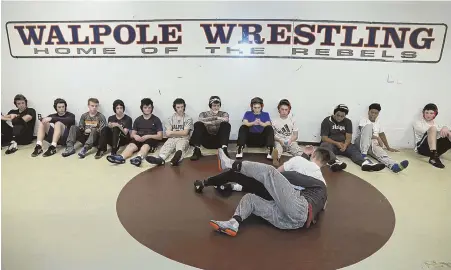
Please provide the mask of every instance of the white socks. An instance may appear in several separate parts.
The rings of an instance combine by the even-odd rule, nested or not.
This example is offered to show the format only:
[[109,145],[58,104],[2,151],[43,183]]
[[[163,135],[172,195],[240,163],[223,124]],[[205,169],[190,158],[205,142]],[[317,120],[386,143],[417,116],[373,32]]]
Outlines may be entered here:
[[37,140],[36,145],[42,146],[42,141],[38,141]]
[[222,148],[227,148],[227,145],[222,145]]
[[56,142],[52,142],[51,145],[55,147],[57,146],[57,143]]

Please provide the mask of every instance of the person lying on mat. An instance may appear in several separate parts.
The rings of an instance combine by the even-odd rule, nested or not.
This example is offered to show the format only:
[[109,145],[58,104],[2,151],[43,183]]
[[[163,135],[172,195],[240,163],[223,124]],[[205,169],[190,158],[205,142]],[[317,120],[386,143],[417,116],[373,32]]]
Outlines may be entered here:
[[[244,161],[235,161],[228,158],[220,148],[218,154],[219,163],[222,170],[231,170],[249,177],[253,178],[263,184],[266,189],[273,199],[273,201],[266,200],[254,194],[249,193],[243,196],[234,214],[230,220],[226,221],[221,221],[211,220],[210,225],[217,231],[232,236],[236,236],[240,224],[252,214],[260,217],[266,220],[279,229],[296,229],[304,227],[309,228],[317,213],[323,209],[327,199],[327,189],[325,184],[312,188],[306,188],[300,191],[295,188],[279,170],[270,165],[256,162]],[[306,172],[310,172],[319,175],[321,172],[321,167],[327,164],[330,159],[330,155],[329,151],[322,148],[317,148],[312,155],[311,161],[305,160],[301,166],[306,167]],[[314,183],[322,183],[322,181],[317,181]]]
[[[262,183],[252,178],[231,170],[225,170],[220,173],[203,180],[196,180],[194,184],[196,192],[201,193],[205,187],[214,187],[222,196],[227,197],[231,195],[233,191],[252,193],[267,200],[274,200]],[[311,147],[306,147],[306,149],[302,156],[293,157],[283,164],[278,169],[287,179],[292,184],[294,188],[300,190],[304,188],[302,184],[304,179],[306,179],[323,182],[326,185],[324,178],[320,171],[318,172],[316,166],[309,166],[310,164],[305,162],[310,158],[315,149]]]

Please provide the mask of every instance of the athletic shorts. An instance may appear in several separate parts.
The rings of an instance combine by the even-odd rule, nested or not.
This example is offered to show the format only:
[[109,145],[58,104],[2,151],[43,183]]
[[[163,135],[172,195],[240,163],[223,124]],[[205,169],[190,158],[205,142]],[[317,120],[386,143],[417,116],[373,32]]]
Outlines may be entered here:
[[[66,126],[63,133],[60,137],[57,143],[59,145],[65,146],[68,136],[70,128],[69,128]],[[44,139],[48,142],[51,143],[52,143],[54,131],[54,128],[53,123],[50,127],[48,132]]]
[[150,146],[151,149],[156,147],[158,143],[158,141],[153,139],[149,139],[143,142],[139,142],[133,139],[129,142],[134,144],[139,148],[137,149],[141,149],[142,146],[146,144]]

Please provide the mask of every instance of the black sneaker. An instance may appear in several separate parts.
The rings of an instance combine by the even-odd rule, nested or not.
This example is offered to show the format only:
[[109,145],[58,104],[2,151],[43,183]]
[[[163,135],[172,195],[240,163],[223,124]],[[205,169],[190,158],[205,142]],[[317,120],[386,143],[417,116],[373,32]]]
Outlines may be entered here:
[[155,153],[155,152],[157,148],[158,147],[150,147],[149,153]]
[[338,160],[334,160],[329,163],[328,164],[332,171],[335,172],[341,171],[347,168],[347,164],[337,159]]
[[379,171],[384,169],[385,167],[385,165],[381,163],[373,163],[372,161],[367,159],[363,162],[361,167],[362,171],[366,171],[370,172],[373,171]]
[[8,148],[5,152],[5,154],[12,154],[18,150],[17,145],[17,143],[13,142],[9,144]]
[[445,169],[445,165],[441,162],[440,158],[436,157],[435,158],[431,158],[429,159],[429,163],[435,167],[443,169],[444,167]]
[[230,183],[226,183],[226,184],[218,186],[215,187],[216,191],[223,197],[228,197],[232,195],[233,191],[232,184]]
[[43,155],[43,157],[48,157],[53,155],[56,154],[57,151],[55,146],[51,145],[46,151]]
[[195,161],[199,160],[202,156],[202,155],[201,151],[199,147],[195,147],[194,150],[193,154],[190,158],[190,160]]
[[197,180],[194,182],[195,192],[200,193],[202,193],[202,191],[204,187],[203,181],[201,180]]
[[158,157],[151,156],[148,156],[144,159],[147,159],[145,160],[151,164],[155,164],[159,166],[164,165],[165,163],[165,162],[162,158]]
[[243,157],[243,151],[244,147],[242,146],[238,146],[237,148],[236,159],[242,159]]
[[36,157],[40,155],[43,151],[42,146],[40,145],[36,145],[34,149],[34,150],[31,155],[32,157]]
[[112,149],[111,151],[111,155],[115,156],[116,154],[117,156],[117,149]]
[[182,155],[183,154],[181,150],[177,150],[170,162],[172,166],[177,166],[179,165],[181,161]]
[[140,166],[142,162],[142,158],[140,156],[136,156],[135,158],[130,159],[130,163],[138,167]]
[[99,159],[103,157],[106,151],[98,150],[95,155],[95,159]]

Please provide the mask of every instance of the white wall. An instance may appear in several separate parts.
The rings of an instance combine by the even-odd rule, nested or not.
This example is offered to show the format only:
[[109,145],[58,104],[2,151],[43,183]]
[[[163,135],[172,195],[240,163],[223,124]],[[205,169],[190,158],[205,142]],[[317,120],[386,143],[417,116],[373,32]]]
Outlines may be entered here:
[[[153,59],[149,58],[121,59],[15,59],[10,56],[5,30],[6,21],[61,20],[114,20],[206,18],[292,19],[440,23],[451,25],[451,3],[351,2],[344,3],[332,2],[289,3],[253,2],[244,3],[226,2],[169,3],[135,2],[35,2],[2,2],[2,87],[1,98],[2,112],[7,112],[13,105],[12,101],[15,94],[22,93],[30,100],[30,105],[44,115],[53,112],[52,103],[55,98],[62,97],[68,101],[70,110],[78,116],[86,110],[86,102],[89,97],[96,97],[100,99],[102,110],[107,116],[112,114],[111,104],[116,97],[124,100],[129,115],[136,118],[139,114],[139,100],[144,97],[151,97],[156,105],[155,114],[165,120],[172,112],[172,100],[182,96],[188,103],[187,112],[196,118],[199,112],[207,109],[208,96],[219,95],[223,101],[223,109],[231,113],[232,139],[236,139],[241,118],[252,97],[261,96],[265,101],[265,109],[275,115],[277,102],[282,98],[291,99],[300,129],[299,141],[319,141],[319,127],[322,120],[339,103],[346,103],[350,108],[350,117],[354,123],[365,114],[370,103],[379,102],[382,106],[381,119],[385,125],[389,140],[397,147],[409,147],[413,140],[411,124],[413,118],[426,103],[433,102],[439,106],[439,120],[451,123],[451,42],[446,42],[442,60],[436,64],[411,64],[349,61],[264,59],[179,59]],[[387,83],[387,77],[390,73],[396,83]]]

